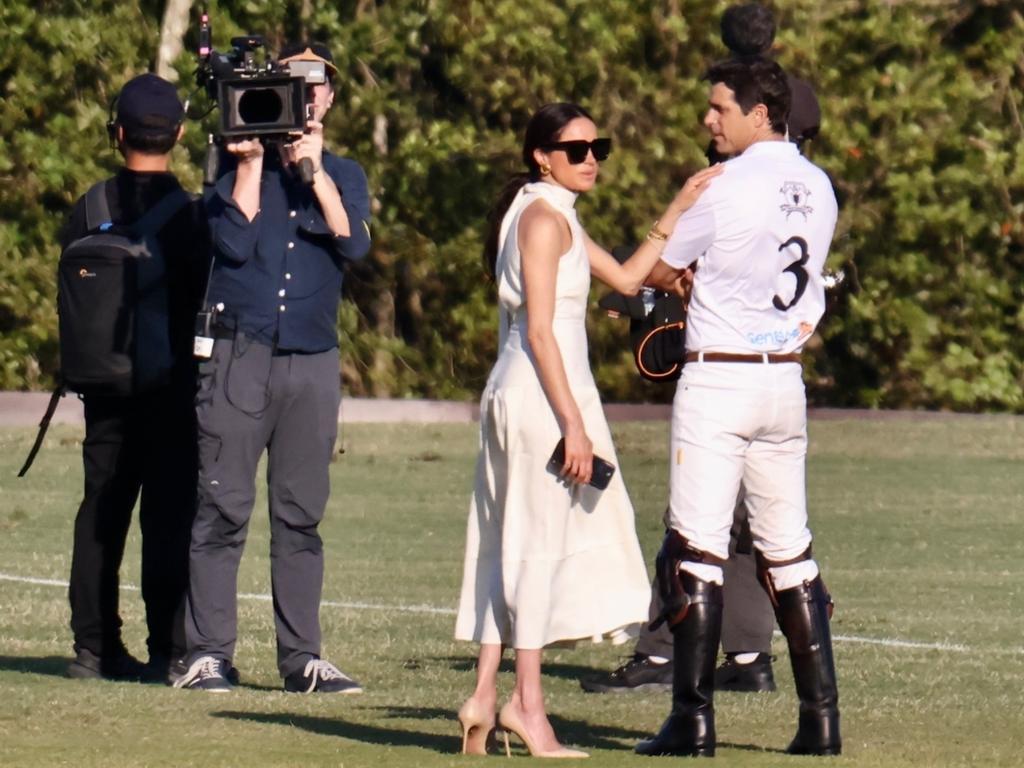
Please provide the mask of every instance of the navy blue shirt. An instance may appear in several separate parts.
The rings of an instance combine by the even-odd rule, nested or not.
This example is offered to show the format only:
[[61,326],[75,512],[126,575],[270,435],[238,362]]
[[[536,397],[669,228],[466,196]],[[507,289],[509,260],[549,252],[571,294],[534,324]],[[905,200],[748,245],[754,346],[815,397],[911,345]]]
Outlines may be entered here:
[[280,351],[306,353],[323,352],[338,345],[336,325],[345,262],[361,259],[369,250],[369,196],[366,175],[355,161],[323,152],[323,168],[338,187],[350,224],[350,237],[335,236],[328,227],[311,188],[282,166],[276,151],[269,147],[264,158],[259,211],[251,223],[231,197],[236,176],[233,170],[223,175],[206,202],[215,257],[208,296],[208,306],[223,304],[222,323]]

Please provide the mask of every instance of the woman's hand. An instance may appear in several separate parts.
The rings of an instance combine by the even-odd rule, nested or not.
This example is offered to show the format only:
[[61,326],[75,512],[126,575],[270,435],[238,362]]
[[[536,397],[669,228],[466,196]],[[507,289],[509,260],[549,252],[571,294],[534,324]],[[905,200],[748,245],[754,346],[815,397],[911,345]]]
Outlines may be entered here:
[[565,460],[562,470],[562,476],[572,482],[583,485],[590,481],[592,472],[593,456],[592,444],[581,423],[568,426],[564,431],[565,445]]
[[725,168],[725,164],[716,164],[695,173],[689,177],[670,204],[668,209],[677,217],[691,208],[696,201],[707,188],[711,180],[722,173]]

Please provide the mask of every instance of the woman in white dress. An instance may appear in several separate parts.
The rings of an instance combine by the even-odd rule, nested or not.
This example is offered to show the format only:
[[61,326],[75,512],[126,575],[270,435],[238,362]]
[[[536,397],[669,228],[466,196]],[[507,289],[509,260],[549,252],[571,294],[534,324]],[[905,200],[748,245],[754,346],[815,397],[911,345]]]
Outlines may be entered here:
[[[613,445],[589,365],[585,321],[591,273],[621,293],[636,294],[656,262],[678,217],[691,206],[719,167],[697,172],[680,191],[632,257],[623,265],[594,243],[580,226],[573,205],[578,194],[594,187],[600,163],[610,152],[610,140],[600,138],[589,114],[576,104],[556,103],[540,108],[527,125],[522,156],[529,172],[510,181],[494,210],[485,254],[498,285],[500,329],[499,356],[481,399],[481,446],[470,513],[456,638],[480,643],[476,689],[460,710],[464,752],[484,753],[495,724],[497,670],[504,645],[515,648],[516,688],[497,719],[505,731],[516,733],[535,757],[586,757],[586,753],[561,747],[547,718],[541,684],[541,650],[552,643],[620,634],[646,621],[650,587],[635,531],[633,510],[619,470],[603,492],[588,485],[594,454],[618,465]],[[546,469],[553,450],[564,437],[564,462],[557,475]]]

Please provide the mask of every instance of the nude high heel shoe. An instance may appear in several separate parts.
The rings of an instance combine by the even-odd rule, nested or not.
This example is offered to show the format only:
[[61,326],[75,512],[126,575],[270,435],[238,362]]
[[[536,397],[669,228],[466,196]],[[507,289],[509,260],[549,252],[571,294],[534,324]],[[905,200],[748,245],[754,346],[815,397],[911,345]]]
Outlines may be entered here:
[[488,747],[495,744],[494,732],[495,728],[495,717],[493,711],[487,712],[479,706],[476,700],[471,698],[465,701],[458,713],[458,717],[462,730],[462,754],[484,755],[488,754]]
[[514,732],[525,745],[532,756],[540,758],[589,758],[588,753],[563,747],[548,751],[541,751],[535,747],[526,731],[525,727],[516,711],[512,708],[511,703],[506,703],[499,712],[498,723],[503,729],[506,753],[507,757],[512,757],[509,742],[509,731]]

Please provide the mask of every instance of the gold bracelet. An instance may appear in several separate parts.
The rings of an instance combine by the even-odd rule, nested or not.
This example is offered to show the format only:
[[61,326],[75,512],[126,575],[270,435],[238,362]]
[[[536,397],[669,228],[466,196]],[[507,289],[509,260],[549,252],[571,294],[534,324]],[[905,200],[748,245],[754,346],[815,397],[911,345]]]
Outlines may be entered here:
[[655,221],[652,225],[651,228],[647,234],[647,239],[658,241],[666,241],[669,236],[668,234],[659,229],[659,221]]

